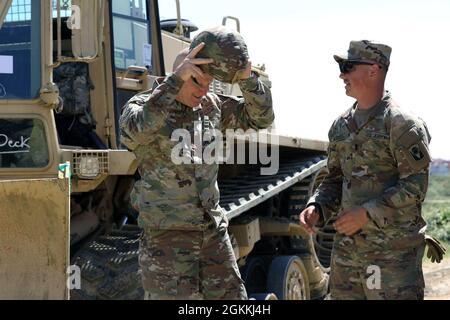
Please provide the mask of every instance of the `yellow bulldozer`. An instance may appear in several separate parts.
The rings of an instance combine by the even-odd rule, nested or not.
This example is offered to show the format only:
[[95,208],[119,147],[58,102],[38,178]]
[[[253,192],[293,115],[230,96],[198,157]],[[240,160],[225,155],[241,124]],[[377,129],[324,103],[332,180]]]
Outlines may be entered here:
[[[158,0],[4,0],[0,5],[0,299],[143,299],[144,293],[141,286],[137,256],[141,231],[136,223],[138,214],[130,205],[130,191],[138,176],[135,156],[120,144],[118,122],[123,105],[135,94],[151,87],[156,77],[167,75],[178,51],[190,45],[190,34],[198,28],[177,14],[177,19],[160,21]],[[272,175],[261,175],[260,170],[268,164],[261,161],[221,165],[219,179],[221,198],[220,204],[230,220],[230,232],[243,279],[250,295],[273,293],[280,299],[321,299],[327,294],[330,256],[334,231],[330,225],[312,239],[298,224],[298,215],[308,198],[326,174],[326,142],[278,135],[266,131],[264,143],[278,152],[279,170]],[[210,90],[218,93],[240,95],[238,88],[215,81]],[[236,137],[237,146],[249,147],[252,141],[249,136]],[[270,84],[264,69],[257,67],[253,69]]]

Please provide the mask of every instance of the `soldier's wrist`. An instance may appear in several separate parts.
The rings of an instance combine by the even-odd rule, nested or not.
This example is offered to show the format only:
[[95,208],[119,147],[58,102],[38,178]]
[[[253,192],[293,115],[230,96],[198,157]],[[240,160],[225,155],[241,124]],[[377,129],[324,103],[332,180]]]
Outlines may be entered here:
[[321,227],[324,225],[324,217],[322,213],[322,209],[320,205],[317,203],[309,203],[307,207],[314,207],[314,211],[317,215],[318,213],[319,218],[318,223],[317,221],[316,226],[320,228]]
[[309,206],[307,207],[314,207],[315,212],[319,214],[320,216],[322,212],[320,205],[316,203],[311,203],[307,205]]
[[258,87],[258,81],[259,77],[256,73],[252,71],[249,77],[245,79],[242,79],[238,81],[240,88],[245,91],[253,91],[257,89]]

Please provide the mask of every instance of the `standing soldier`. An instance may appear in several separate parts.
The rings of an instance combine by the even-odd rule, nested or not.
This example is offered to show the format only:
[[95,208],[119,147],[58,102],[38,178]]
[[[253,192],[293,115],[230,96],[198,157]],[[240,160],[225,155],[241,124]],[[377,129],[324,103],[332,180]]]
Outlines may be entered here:
[[334,56],[340,67],[340,78],[344,81],[347,95],[356,99],[356,104],[335,120],[329,132],[328,168],[329,173],[309,202],[308,206],[300,215],[300,222],[311,234],[315,225],[323,226],[338,212],[334,226],[337,232],[332,255],[330,285],[332,299],[424,299],[424,282],[422,268],[422,260],[425,244],[425,222],[421,214],[422,203],[427,190],[430,158],[428,147],[430,136],[424,122],[403,110],[393,101],[389,92],[385,91],[384,84],[390,61],[391,48],[386,45],[363,40],[351,42],[347,55]]
[[[139,224],[145,231],[141,241],[139,262],[142,270],[143,285],[148,299],[246,299],[247,295],[241,278],[227,230],[228,222],[219,205],[219,192],[217,183],[218,163],[207,164],[199,160],[205,149],[213,143],[217,143],[216,130],[235,129],[256,129],[269,127],[274,121],[270,89],[259,80],[258,75],[252,72],[246,46],[240,35],[222,28],[217,28],[203,31],[194,39],[190,51],[182,51],[176,59],[173,73],[157,82],[154,89],[137,95],[127,103],[120,121],[123,143],[137,155],[141,180],[136,182],[132,195],[133,204],[140,211]],[[205,137],[199,150],[192,144],[186,144],[184,156],[191,160],[189,164],[174,164],[173,153],[179,141],[170,139],[178,128],[190,133],[190,137]],[[226,97],[208,93],[213,77],[226,82],[238,82],[244,98]]]

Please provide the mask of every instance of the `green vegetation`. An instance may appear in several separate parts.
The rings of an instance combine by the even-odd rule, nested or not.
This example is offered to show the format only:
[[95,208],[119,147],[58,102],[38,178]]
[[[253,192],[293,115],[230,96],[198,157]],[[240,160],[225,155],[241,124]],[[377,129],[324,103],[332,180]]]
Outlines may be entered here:
[[427,229],[427,233],[446,243],[448,248],[450,241],[450,176],[431,176],[430,179],[428,193],[423,208],[423,215],[428,225]]
[[431,176],[429,182],[429,186],[426,199],[427,201],[432,200],[437,200],[442,201],[446,200],[450,203],[450,176]]
[[423,214],[428,226],[427,229],[427,233],[437,238],[441,241],[450,242],[450,202],[448,203],[425,203],[423,209]]

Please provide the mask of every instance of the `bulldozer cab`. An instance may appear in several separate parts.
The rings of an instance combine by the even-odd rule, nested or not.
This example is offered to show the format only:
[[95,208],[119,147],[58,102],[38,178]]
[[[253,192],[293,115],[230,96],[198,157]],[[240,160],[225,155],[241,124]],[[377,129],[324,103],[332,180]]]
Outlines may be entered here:
[[[80,231],[71,231],[70,221],[79,207],[90,207],[89,213],[100,215],[92,203],[94,196],[90,196],[89,205],[75,203],[73,197],[83,198],[83,194],[93,193],[100,188],[111,196],[105,202],[111,201],[121,176],[133,176],[136,170],[135,155],[120,147],[118,124],[122,106],[136,93],[150,87],[154,75],[164,75],[163,67],[157,1],[87,0],[9,0],[0,2],[0,220],[0,299],[64,299],[69,297],[68,275],[71,244],[77,241]],[[108,213],[97,219],[112,220],[114,213]],[[106,211],[106,203],[101,210]],[[80,228],[86,228],[84,222]]]
[[[65,275],[69,259],[68,250],[68,221],[69,212],[68,189],[68,180],[58,178],[57,159],[52,155],[57,141],[51,134],[48,110],[39,107],[38,99],[42,82],[41,53],[41,6],[37,1],[21,7],[17,1],[3,1],[0,8],[1,27],[0,32],[0,180],[0,213],[2,221],[0,243],[0,297],[4,299],[26,298],[31,299],[47,298],[52,299],[65,298],[69,295],[65,285]],[[39,283],[47,283],[47,287],[38,286]],[[50,253],[52,260],[46,261]]]

